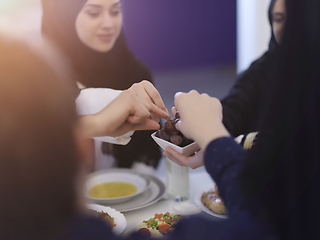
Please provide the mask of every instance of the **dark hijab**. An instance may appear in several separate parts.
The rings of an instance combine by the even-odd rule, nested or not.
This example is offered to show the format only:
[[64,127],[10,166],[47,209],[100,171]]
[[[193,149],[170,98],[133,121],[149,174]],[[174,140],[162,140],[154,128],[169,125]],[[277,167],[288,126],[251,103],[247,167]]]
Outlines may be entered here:
[[244,190],[250,198],[249,205],[268,225],[271,230],[277,232],[282,239],[320,239],[320,232],[318,227],[320,212],[320,153],[319,149],[320,141],[320,45],[320,2],[316,0],[287,0],[287,21],[280,58],[278,71],[274,72],[275,80],[273,87],[275,93],[268,110],[255,147],[250,153],[243,177]]
[[260,58],[251,64],[249,68],[238,76],[234,85],[231,89],[226,97],[221,100],[223,107],[223,120],[224,124],[230,133],[235,137],[241,134],[258,131],[260,126],[260,121],[259,119],[264,117],[264,112],[262,110],[268,101],[267,99],[272,91],[270,87],[274,78],[273,76],[274,70],[277,66],[277,53],[280,47],[275,38],[272,28],[272,13],[275,1],[276,0],[272,0],[270,4],[268,15],[271,28],[271,37],[268,51]]
[[[75,27],[75,22],[78,15],[87,0],[42,0],[43,13],[42,24],[42,32],[45,37],[56,45],[70,60],[77,77],[78,81],[87,87],[108,88],[121,90],[128,89],[133,84],[145,79],[151,81],[151,75],[148,69],[138,60],[134,56],[127,46],[123,31],[122,31],[113,48],[108,53],[101,53],[93,50],[82,43],[78,38]],[[136,131],[132,137],[132,140],[126,146],[103,143],[102,147],[102,151],[107,154],[112,154],[118,162],[118,167],[130,167],[135,161],[144,163],[156,167],[161,157],[161,153],[159,147],[151,138],[152,131]]]
[[86,2],[86,0],[42,0],[43,11],[42,28],[42,34],[59,47],[70,59],[75,71],[79,76],[78,81],[87,87],[103,87],[121,90],[127,89],[134,83],[139,82],[144,79],[151,81],[151,76],[149,70],[138,60],[134,56],[128,48],[123,31],[122,31],[113,48],[108,53],[103,53],[93,50],[82,43],[78,38],[75,27],[75,23],[77,16]]
[[269,44],[269,50],[267,51],[271,52],[275,52],[279,46],[278,42],[276,40],[273,30],[273,13],[272,15],[273,11],[274,5],[276,1],[277,0],[271,0],[270,7],[269,5],[268,15],[269,21],[271,28],[271,38]]

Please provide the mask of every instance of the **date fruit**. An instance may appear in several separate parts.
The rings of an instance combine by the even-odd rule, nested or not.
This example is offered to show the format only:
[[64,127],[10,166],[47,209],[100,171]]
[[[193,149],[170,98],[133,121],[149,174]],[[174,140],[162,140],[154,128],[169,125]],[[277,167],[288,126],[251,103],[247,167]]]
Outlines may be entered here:
[[175,126],[178,121],[180,120],[180,116],[178,111],[177,111],[174,118],[169,119],[164,125],[164,127],[156,132],[156,136],[162,139],[170,142],[178,146],[183,147],[188,145],[193,142],[193,141],[185,137],[181,132],[177,130]]

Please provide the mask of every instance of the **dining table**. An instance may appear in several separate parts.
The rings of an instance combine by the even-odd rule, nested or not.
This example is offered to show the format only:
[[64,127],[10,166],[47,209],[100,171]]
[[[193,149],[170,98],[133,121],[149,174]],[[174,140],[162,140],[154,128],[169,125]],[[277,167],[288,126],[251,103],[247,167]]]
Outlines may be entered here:
[[[193,169],[189,168],[189,199],[181,202],[177,202],[169,197],[168,194],[165,193],[161,199],[153,204],[136,210],[131,211],[123,212],[127,222],[126,228],[125,228],[123,233],[126,234],[131,232],[143,221],[153,217],[157,213],[178,213],[176,209],[180,205],[184,205],[191,206],[197,209],[196,205],[196,201],[195,197],[207,186],[215,184],[210,175],[206,171],[205,167],[199,167],[201,168]],[[166,185],[166,162],[164,157],[160,162],[157,168],[154,176],[160,180]],[[203,216],[202,217],[211,219],[213,221],[221,221],[221,218],[216,217],[198,209],[199,213],[196,214]]]

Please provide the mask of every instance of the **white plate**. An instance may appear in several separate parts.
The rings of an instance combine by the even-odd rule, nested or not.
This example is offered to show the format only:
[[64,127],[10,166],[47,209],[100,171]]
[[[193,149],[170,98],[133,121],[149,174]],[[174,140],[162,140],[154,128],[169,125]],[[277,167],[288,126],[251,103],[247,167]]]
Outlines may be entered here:
[[126,220],[123,214],[118,211],[114,209],[109,207],[103,206],[96,204],[87,204],[87,208],[90,209],[100,212],[102,211],[108,213],[113,219],[114,217],[114,223],[115,225],[112,230],[114,234],[119,235],[122,233],[125,228],[127,224]]
[[155,136],[156,132],[154,132],[151,136],[158,145],[164,150],[165,150],[165,147],[169,146],[173,148],[176,151],[182,154],[187,157],[191,156],[194,153],[200,150],[200,149],[197,143],[195,142],[192,143],[184,147],[180,147],[172,143]]
[[224,215],[215,213],[205,206],[203,204],[201,201],[201,197],[204,191],[205,192],[206,192],[215,187],[215,184],[211,184],[200,191],[195,195],[195,202],[198,207],[202,210],[210,215],[220,218],[226,219],[227,217],[228,219],[227,215]]
[[[126,201],[142,193],[148,189],[150,182],[149,178],[145,178],[141,174],[134,171],[128,171],[124,172],[114,171],[116,169],[108,169],[106,170],[98,171],[90,174],[87,178],[86,187],[86,196],[89,200],[93,201],[98,204],[107,204],[118,203]],[[112,198],[93,198],[88,195],[88,191],[93,187],[98,184],[109,182],[115,182],[125,182],[133,184],[137,187],[137,192],[133,194],[127,196]]]
[[118,211],[125,212],[140,209],[151,205],[157,202],[162,198],[165,193],[165,186],[162,182],[162,181],[152,176],[148,175],[143,175],[146,177],[150,179],[150,185],[148,189],[143,193],[133,198],[129,201],[117,204],[108,204],[109,206],[118,210]]

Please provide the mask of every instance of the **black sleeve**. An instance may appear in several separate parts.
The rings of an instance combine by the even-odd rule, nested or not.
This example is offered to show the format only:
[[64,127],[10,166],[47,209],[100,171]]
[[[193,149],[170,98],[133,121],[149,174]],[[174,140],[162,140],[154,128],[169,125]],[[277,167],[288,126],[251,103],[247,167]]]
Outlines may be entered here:
[[266,53],[262,58],[253,63],[248,70],[239,75],[234,85],[227,96],[221,100],[223,108],[223,123],[233,137],[239,136],[238,135],[250,132],[258,131],[258,126],[259,112],[263,107],[266,96],[266,84],[268,80],[268,74],[266,74],[266,68],[264,68],[263,64],[266,60]]
[[131,140],[128,144],[123,146],[121,145],[113,145],[113,156],[117,159],[118,163],[118,167],[123,168],[130,168],[134,162],[141,162],[145,164],[156,168],[162,155],[159,146],[155,143],[151,137],[151,134],[155,131],[136,131],[133,135]]

